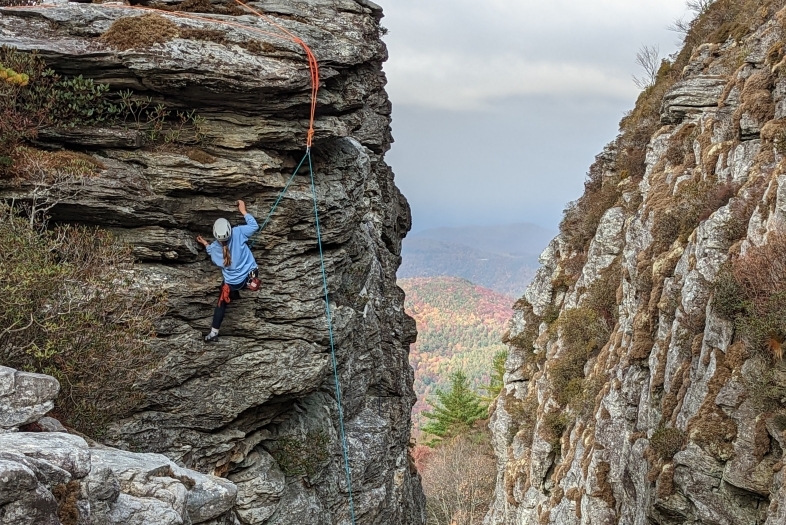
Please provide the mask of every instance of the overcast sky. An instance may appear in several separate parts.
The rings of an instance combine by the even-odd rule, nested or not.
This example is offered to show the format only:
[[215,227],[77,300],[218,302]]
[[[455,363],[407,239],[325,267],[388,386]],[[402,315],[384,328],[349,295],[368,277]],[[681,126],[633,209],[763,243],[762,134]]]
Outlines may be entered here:
[[676,52],[679,36],[666,28],[677,18],[690,17],[682,0],[376,0],[384,5],[390,58],[385,67],[393,110],[394,145],[387,157],[396,174],[396,182],[412,205],[415,231],[438,226],[532,222],[555,230],[566,203],[581,195],[585,175],[596,154],[615,137],[622,114],[631,109],[639,92],[630,77],[638,73],[634,55],[643,44],[659,45],[662,56]]

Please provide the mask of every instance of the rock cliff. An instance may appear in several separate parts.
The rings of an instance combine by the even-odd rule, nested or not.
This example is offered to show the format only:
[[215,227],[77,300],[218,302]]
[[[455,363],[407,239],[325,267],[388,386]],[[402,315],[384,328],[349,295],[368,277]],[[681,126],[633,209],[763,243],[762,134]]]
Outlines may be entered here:
[[684,50],[664,64],[655,80],[621,124],[621,135],[605,149],[589,172],[585,195],[567,209],[560,233],[543,253],[537,277],[519,302],[507,338],[510,349],[503,392],[497,400],[490,424],[499,468],[495,500],[485,521],[486,525],[656,524],[773,525],[786,521],[786,483],[783,456],[786,445],[786,364],[783,360],[786,272],[782,263],[786,222],[786,79],[783,75],[786,13],[783,2],[729,2],[717,0],[691,25]]
[[[141,387],[145,400],[132,414],[111,424],[104,443],[123,449],[165,455],[177,465],[230,480],[238,491],[232,519],[243,524],[349,524],[348,490],[344,474],[310,185],[307,172],[301,172],[253,247],[263,285],[259,293],[241,292],[242,300],[232,302],[217,345],[205,346],[200,335],[208,330],[221,277],[194,241],[195,234],[210,236],[213,221],[222,216],[238,221],[234,201],[244,198],[251,212],[262,221],[303,154],[308,118],[310,78],[302,50],[294,43],[244,30],[242,25],[269,30],[269,24],[224,3],[163,1],[157,6],[174,11],[160,15],[170,22],[137,25],[132,42],[120,43],[102,37],[117,19],[150,15],[129,5],[63,3],[0,10],[0,43],[25,51],[36,50],[58,74],[93,79],[116,91],[129,90],[174,113],[192,114],[187,131],[198,136],[186,148],[175,140],[151,142],[157,122],[132,122],[40,130],[37,146],[87,152],[100,169],[80,184],[78,195],[65,195],[51,211],[53,221],[102,226],[131,244],[139,261],[132,286],[165,292],[168,309],[152,346],[161,360]],[[263,1],[250,3],[308,42],[320,64],[322,76],[313,157],[348,442],[357,524],[423,524],[423,499],[419,478],[408,458],[410,412],[414,397],[407,349],[416,336],[414,322],[403,312],[403,293],[395,284],[402,239],[410,227],[409,208],[383,158],[390,145],[390,108],[381,67],[387,52],[380,38],[381,7],[366,0]],[[0,181],[1,197],[25,200],[32,190],[27,181]],[[298,456],[295,469],[281,458]],[[178,8],[200,18],[177,17]]]

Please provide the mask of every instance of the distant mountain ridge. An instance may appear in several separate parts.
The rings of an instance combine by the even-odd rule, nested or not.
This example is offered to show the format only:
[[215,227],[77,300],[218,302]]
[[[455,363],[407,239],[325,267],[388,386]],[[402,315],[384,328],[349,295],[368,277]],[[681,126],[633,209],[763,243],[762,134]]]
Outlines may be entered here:
[[527,223],[496,226],[475,226],[434,228],[411,234],[404,240],[402,252],[403,261],[397,275],[400,279],[420,277],[452,276],[461,277],[479,285],[514,298],[520,296],[533,277],[538,265],[538,256],[556,233],[539,226]]
[[482,226],[447,227],[433,228],[410,234],[406,239],[424,238],[465,245],[481,251],[494,253],[537,257],[556,234],[556,232],[531,223],[515,223],[504,225]]

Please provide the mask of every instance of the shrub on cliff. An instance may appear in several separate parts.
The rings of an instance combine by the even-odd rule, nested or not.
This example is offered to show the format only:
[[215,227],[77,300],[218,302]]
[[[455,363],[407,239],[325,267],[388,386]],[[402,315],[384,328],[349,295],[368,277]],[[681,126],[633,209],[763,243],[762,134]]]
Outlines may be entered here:
[[783,357],[783,345],[786,338],[786,309],[782,308],[786,300],[786,260],[783,256],[786,251],[786,233],[771,233],[766,243],[761,246],[749,248],[745,254],[736,258],[719,273],[714,292],[714,305],[718,312],[734,321],[738,338],[743,340],[751,350],[759,352],[769,351],[777,360]]
[[153,105],[151,98],[135,96],[130,90],[122,92],[111,92],[109,86],[83,77],[61,77],[48,67],[42,57],[36,53],[21,52],[10,46],[0,46],[0,176],[18,176],[13,167],[19,148],[30,144],[44,128],[104,125],[132,126],[143,132],[148,143],[168,143],[195,144],[204,140],[203,119],[192,112],[177,112],[173,115],[161,104]]
[[96,228],[61,226],[43,230],[8,205],[0,205],[0,312],[0,362],[11,367],[53,375],[61,382],[61,391],[56,403],[56,414],[68,425],[96,437],[100,436],[107,422],[126,415],[143,397],[134,384],[154,366],[155,356],[145,340],[154,334],[154,323],[163,313],[163,304],[160,298],[140,289],[130,290],[128,275],[133,261],[129,247],[122,245],[107,232]]

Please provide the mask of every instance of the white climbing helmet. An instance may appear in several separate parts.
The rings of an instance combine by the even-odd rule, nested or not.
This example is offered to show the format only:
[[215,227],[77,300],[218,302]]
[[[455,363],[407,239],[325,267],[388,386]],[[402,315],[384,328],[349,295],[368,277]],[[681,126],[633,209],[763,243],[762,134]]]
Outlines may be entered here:
[[231,236],[231,226],[228,220],[223,218],[219,218],[219,219],[215,221],[213,229],[214,237],[219,241],[227,241]]

